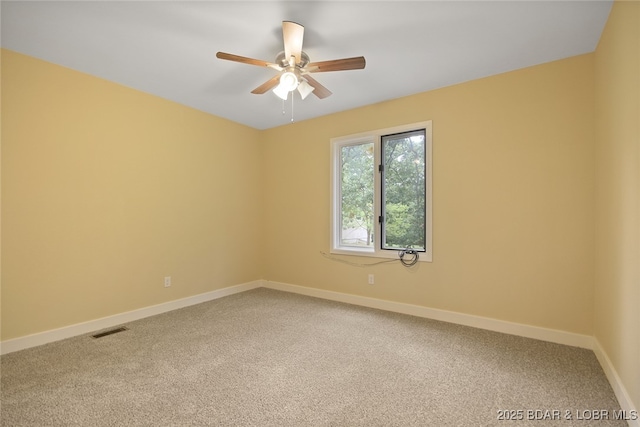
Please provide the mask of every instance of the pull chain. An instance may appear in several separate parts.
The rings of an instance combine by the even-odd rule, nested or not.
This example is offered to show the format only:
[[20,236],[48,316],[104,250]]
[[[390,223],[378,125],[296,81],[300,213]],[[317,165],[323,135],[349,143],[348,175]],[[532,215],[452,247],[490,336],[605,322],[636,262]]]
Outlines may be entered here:
[[[291,121],[293,124],[294,120],[294,93],[292,90],[291,95]],[[282,101],[282,115],[284,116],[286,113],[285,108],[285,104],[286,100],[284,98]]]

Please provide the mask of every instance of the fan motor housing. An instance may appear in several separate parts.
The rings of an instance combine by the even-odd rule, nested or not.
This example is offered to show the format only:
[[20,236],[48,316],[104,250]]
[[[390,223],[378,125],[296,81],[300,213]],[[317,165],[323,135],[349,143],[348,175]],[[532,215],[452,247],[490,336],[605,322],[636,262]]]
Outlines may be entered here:
[[[283,51],[276,56],[275,63],[283,68],[286,68],[290,66],[288,59],[285,56],[285,52]],[[301,59],[299,63],[295,64],[297,68],[304,68],[310,61],[309,57],[303,50],[301,53]]]

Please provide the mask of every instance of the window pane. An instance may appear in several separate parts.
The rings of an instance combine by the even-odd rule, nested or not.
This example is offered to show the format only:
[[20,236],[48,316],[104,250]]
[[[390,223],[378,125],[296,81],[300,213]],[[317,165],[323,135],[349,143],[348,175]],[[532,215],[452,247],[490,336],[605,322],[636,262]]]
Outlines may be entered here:
[[344,246],[373,247],[374,207],[374,143],[363,143],[363,144],[351,145],[341,147],[341,213],[340,244]]
[[400,249],[410,247],[417,250],[425,250],[425,130],[382,136],[383,174],[383,193],[382,198],[383,233],[382,249]]

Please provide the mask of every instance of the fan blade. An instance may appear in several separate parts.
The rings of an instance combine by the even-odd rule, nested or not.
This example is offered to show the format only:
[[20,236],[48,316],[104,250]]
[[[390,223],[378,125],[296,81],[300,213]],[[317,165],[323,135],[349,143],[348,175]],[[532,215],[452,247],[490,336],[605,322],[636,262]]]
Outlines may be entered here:
[[277,75],[272,78],[258,87],[251,91],[251,93],[256,94],[263,94],[279,84],[280,79],[280,75]]
[[333,93],[317,81],[311,77],[305,74],[304,79],[315,89],[312,93],[318,97],[319,99],[323,99],[331,95]]
[[282,71],[282,68],[276,64],[261,60],[236,55],[223,52],[217,52],[216,55],[217,58],[231,61],[243,63],[251,65],[270,67],[275,68]]
[[[287,62],[294,55],[296,64],[301,62],[301,56],[304,33],[304,27],[297,23],[290,21],[283,21],[282,25],[285,56]],[[295,64],[289,64],[289,66],[294,66]]]
[[305,68],[307,72],[322,72],[335,71],[359,69],[364,69],[366,64],[365,58],[361,56],[359,57],[347,58],[343,59],[333,60],[318,62],[309,63]]

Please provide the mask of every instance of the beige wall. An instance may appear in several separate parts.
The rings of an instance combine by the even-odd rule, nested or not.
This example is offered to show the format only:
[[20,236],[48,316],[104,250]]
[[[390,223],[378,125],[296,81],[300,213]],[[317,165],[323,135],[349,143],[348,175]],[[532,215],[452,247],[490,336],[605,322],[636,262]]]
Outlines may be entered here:
[[[592,334],[594,239],[594,140],[593,55],[584,55],[337,114],[264,131],[265,159],[264,181],[267,186],[265,244],[265,279],[413,304],[585,334]],[[433,261],[409,270],[398,263],[366,268],[353,267],[324,258],[319,252],[329,250],[329,138],[425,120],[433,120]],[[367,263],[377,259],[342,257],[351,261]],[[367,285],[367,274],[374,273],[376,285]]]
[[[596,53],[575,57],[261,132],[77,72],[8,51],[2,52],[2,341],[57,328],[261,278],[281,282],[397,301],[589,335],[594,334],[618,373],[636,409],[640,404],[640,47],[640,2],[616,2]],[[329,138],[425,120],[433,120],[434,158],[434,261],[409,270],[398,264],[359,268],[328,260],[319,253],[329,249]],[[165,290],[161,279],[170,274],[174,286]],[[366,264],[376,259],[340,257]],[[376,285],[366,284],[369,273],[375,274]]]
[[[185,297],[261,278],[261,217],[262,192],[259,184],[262,162],[258,131],[87,75],[18,54],[2,50],[2,341]],[[163,276],[172,276],[173,287],[164,289]]]
[[640,408],[640,2],[615,2],[595,55],[596,101],[596,213],[596,246],[595,317],[595,337],[606,352],[629,394],[636,408]]

